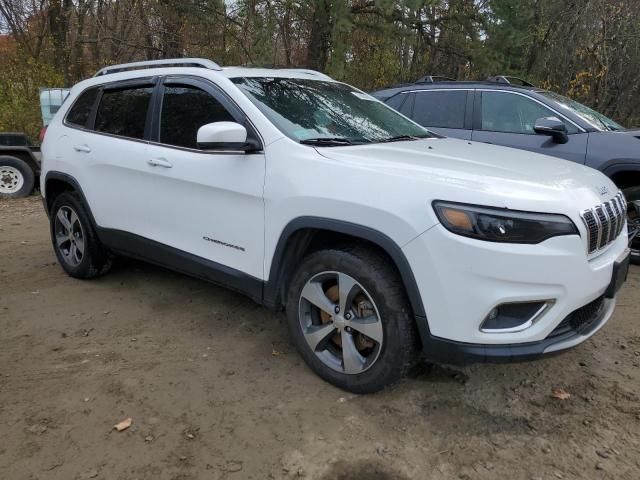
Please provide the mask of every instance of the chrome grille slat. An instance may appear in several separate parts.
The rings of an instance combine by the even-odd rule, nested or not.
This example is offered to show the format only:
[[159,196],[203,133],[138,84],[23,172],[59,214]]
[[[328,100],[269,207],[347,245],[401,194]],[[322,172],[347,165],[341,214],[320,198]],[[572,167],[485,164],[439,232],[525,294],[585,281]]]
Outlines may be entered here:
[[588,233],[587,241],[588,245],[588,253],[590,254],[602,249],[615,240],[620,234],[624,226],[626,219],[626,202],[623,195],[620,191],[615,197],[608,201],[589,209],[584,210],[580,214]]
[[603,209],[601,205],[595,206],[595,211],[596,217],[600,225],[598,235],[598,239],[597,250],[601,249],[607,244],[606,238],[608,226],[606,216]]
[[610,240],[617,237],[618,226],[619,222],[619,216],[615,212],[615,199],[612,199],[612,201],[604,205],[612,221],[610,231]]
[[619,235],[622,228],[623,221],[620,218],[621,212],[621,208],[618,197],[616,196],[612,201],[612,202],[614,213],[618,219],[616,226],[615,234],[616,238]]

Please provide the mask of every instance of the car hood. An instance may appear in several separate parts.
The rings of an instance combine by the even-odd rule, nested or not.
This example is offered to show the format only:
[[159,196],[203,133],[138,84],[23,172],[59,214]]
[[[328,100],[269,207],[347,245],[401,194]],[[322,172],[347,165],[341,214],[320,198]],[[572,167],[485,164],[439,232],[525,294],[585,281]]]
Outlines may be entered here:
[[[532,210],[532,202],[538,202],[538,211],[561,211],[560,204],[570,201],[571,207],[588,208],[607,200],[616,194],[617,188],[606,176],[591,168],[569,161],[521,150],[449,138],[432,138],[423,140],[341,147],[317,148],[320,154],[333,160],[354,164],[364,169],[373,169],[391,176],[405,176],[414,181],[421,180],[431,185],[434,196],[440,191],[447,195],[448,199],[516,209]],[[553,210],[547,208],[549,203],[554,203]],[[459,198],[449,198],[449,192]]]
[[631,135],[639,139],[640,139],[640,129],[628,129],[623,132]]

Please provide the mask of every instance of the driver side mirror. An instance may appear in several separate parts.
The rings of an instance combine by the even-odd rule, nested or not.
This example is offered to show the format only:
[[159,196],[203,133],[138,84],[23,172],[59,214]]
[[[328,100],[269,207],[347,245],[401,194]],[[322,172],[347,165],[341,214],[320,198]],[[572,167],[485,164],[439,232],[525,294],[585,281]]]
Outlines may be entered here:
[[199,128],[197,134],[197,144],[199,148],[207,150],[222,150],[226,151],[233,150],[248,152],[253,151],[260,150],[261,146],[255,139],[248,138],[247,129],[239,123],[233,122],[222,121],[207,124]]
[[533,130],[538,134],[551,136],[556,143],[563,144],[568,143],[568,132],[566,126],[562,121],[555,117],[546,117],[537,119]]

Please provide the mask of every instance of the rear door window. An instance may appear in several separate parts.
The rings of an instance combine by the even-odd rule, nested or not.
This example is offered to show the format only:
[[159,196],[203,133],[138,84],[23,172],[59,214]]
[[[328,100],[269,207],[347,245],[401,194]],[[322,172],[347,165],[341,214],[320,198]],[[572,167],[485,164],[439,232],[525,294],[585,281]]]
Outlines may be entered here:
[[104,89],[96,116],[95,131],[131,138],[136,139],[145,139],[145,129],[148,110],[153,90],[153,86],[133,87],[117,89]]
[[416,92],[415,96],[413,112],[413,119],[418,123],[427,127],[432,127],[456,129],[464,129],[468,91],[464,90],[454,90],[440,91],[434,90],[428,91]]

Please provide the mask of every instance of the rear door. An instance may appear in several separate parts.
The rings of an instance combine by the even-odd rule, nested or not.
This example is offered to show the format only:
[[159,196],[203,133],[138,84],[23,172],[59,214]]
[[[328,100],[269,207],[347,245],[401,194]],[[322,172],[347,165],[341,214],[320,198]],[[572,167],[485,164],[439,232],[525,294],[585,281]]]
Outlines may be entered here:
[[149,168],[146,162],[153,104],[152,99],[156,79],[148,78],[104,85],[100,90],[88,125],[90,132],[84,131],[72,143],[78,164],[82,165],[78,172],[79,180],[97,223],[100,227],[147,236],[155,227],[149,220],[149,213],[153,208],[149,196]]
[[[567,159],[584,165],[586,154],[588,133],[557,112],[533,98],[518,92],[492,90],[488,89],[476,92],[472,140],[481,142],[512,147]],[[552,137],[538,134],[534,130],[536,120],[543,117],[555,117],[565,122],[569,135],[569,141],[563,145],[554,141]]]
[[433,90],[422,90],[413,92],[413,101],[411,117],[416,122],[441,135],[463,139],[470,140],[472,135],[472,120],[473,90],[459,89],[435,89]]

